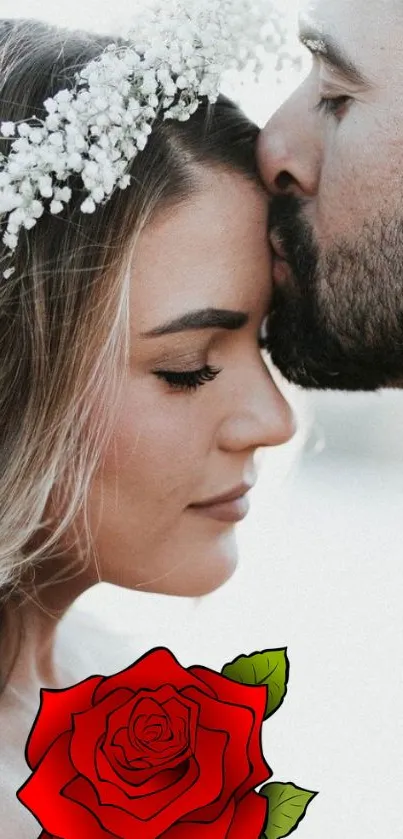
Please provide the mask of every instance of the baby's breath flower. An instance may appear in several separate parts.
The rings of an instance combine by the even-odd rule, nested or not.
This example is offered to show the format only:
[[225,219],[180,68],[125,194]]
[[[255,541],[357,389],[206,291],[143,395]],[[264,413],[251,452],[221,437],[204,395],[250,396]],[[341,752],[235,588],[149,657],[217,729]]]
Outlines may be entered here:
[[53,200],[50,205],[50,212],[53,214],[59,214],[64,208],[63,202],[59,201]]
[[39,178],[38,185],[39,191],[42,196],[46,198],[49,198],[53,196],[53,191],[52,180],[49,175],[44,175]]
[[81,210],[83,213],[90,214],[94,213],[96,209],[96,205],[93,199],[91,198],[87,198],[81,205]]
[[10,137],[15,135],[15,123],[8,121],[10,122],[2,122],[0,126],[0,132],[3,136],[4,137]]
[[[20,228],[31,229],[47,208],[51,214],[60,214],[73,197],[71,187],[59,185],[73,175],[80,175],[86,195],[80,205],[81,212],[89,214],[117,188],[126,189],[131,180],[127,170],[131,162],[147,145],[157,114],[160,110],[164,119],[188,120],[206,96],[212,103],[216,101],[226,72],[232,68],[240,71],[253,60],[257,70],[256,51],[262,40],[270,48],[281,45],[281,30],[274,25],[268,26],[270,16],[275,15],[266,0],[172,0],[168,8],[165,0],[156,0],[137,14],[135,28],[127,34],[123,47],[111,42],[100,56],[92,60],[76,74],[74,88],[61,90],[43,102],[47,115],[43,121],[35,117],[20,123],[0,121],[0,222],[4,219],[7,225],[1,239],[12,255],[17,247]],[[1,140],[11,138],[10,149],[7,157],[1,153]],[[2,276],[7,279],[14,273],[15,268],[7,267]]]
[[16,235],[8,232],[7,231],[4,235],[3,240],[6,245],[6,246],[10,248],[10,250],[14,250],[16,248],[18,240]]

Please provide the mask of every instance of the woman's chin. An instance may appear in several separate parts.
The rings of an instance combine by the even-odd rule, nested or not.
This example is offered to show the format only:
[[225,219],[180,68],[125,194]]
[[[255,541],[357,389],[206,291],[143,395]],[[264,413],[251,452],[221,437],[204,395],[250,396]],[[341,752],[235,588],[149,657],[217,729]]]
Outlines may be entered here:
[[198,548],[197,552],[189,548],[188,557],[186,561],[172,568],[172,572],[166,571],[160,578],[152,580],[150,575],[150,581],[143,584],[137,583],[132,587],[136,590],[165,594],[173,596],[194,597],[206,595],[213,592],[225,584],[233,575],[238,565],[239,555],[235,536],[232,531],[232,535],[213,547],[206,547],[203,552]]

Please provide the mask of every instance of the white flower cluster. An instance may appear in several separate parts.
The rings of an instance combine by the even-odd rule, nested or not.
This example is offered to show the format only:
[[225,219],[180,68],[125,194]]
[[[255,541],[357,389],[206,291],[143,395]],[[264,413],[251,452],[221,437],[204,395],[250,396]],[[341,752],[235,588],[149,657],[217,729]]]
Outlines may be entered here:
[[[80,206],[82,213],[94,213],[97,205],[107,200],[116,187],[124,189],[131,183],[127,168],[137,154],[145,148],[157,114],[162,111],[165,119],[188,120],[197,109],[202,97],[216,102],[226,70],[241,70],[252,60],[258,69],[256,48],[263,43],[271,50],[278,37],[278,21],[268,21],[269,8],[266,0],[178,0],[167,4],[160,0],[161,4],[145,8],[132,24],[124,46],[110,44],[104,52],[75,75],[75,84],[71,90],[63,89],[43,103],[48,116],[43,121],[35,117],[22,123],[0,122],[0,141],[12,139],[8,156],[0,153],[0,218],[7,226],[2,238],[10,260],[17,246],[21,228],[31,229],[46,210],[53,214],[61,213],[73,193],[66,182],[71,176],[80,176],[85,197]],[[9,266],[2,274],[7,279],[16,270]]]

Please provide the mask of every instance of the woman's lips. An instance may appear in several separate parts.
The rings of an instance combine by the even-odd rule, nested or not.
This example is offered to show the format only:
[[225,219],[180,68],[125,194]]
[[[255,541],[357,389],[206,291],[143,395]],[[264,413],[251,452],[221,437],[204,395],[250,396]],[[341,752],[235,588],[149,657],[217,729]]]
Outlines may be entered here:
[[202,516],[229,523],[234,523],[243,519],[247,514],[249,510],[249,503],[248,494],[254,484],[243,483],[231,491],[195,504],[190,505],[189,509]]
[[249,500],[246,494],[237,499],[209,505],[191,505],[189,509],[199,515],[227,523],[235,523],[241,521],[247,514],[249,510]]

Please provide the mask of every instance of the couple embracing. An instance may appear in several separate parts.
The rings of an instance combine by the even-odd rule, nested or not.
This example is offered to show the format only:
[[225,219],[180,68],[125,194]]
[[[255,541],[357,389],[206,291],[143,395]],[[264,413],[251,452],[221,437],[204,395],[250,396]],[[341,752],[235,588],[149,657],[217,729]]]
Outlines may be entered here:
[[[0,808],[10,819],[0,835],[36,839],[34,821],[14,797],[25,776],[24,746],[37,709],[40,689],[61,690],[77,681],[74,667],[59,658],[57,625],[81,593],[101,580],[132,589],[191,597],[210,593],[228,580],[238,563],[234,527],[248,512],[247,494],[257,479],[254,457],[258,448],[285,444],[296,430],[292,410],[267,370],[266,353],[287,379],[306,388],[370,391],[403,384],[403,213],[402,206],[403,112],[402,14],[394,0],[315,0],[301,13],[300,39],[313,56],[311,73],[260,132],[218,89],[221,58],[235,62],[253,48],[253,15],[248,3],[220,3],[209,19],[209,3],[188,5],[182,24],[173,15],[147,17],[146,28],[131,35],[131,42],[58,29],[33,20],[0,20],[0,343],[0,455],[0,697],[2,786]],[[176,839],[220,835],[187,829],[157,834]],[[235,6],[234,29],[228,27]]]

